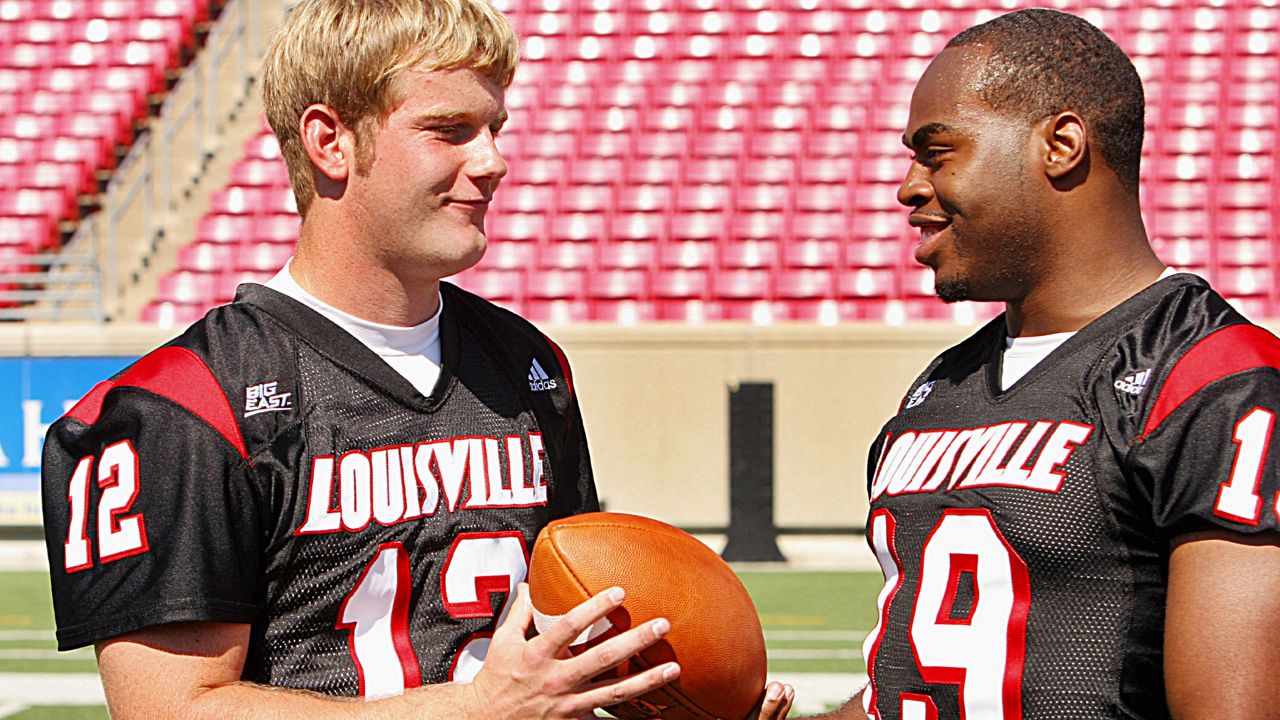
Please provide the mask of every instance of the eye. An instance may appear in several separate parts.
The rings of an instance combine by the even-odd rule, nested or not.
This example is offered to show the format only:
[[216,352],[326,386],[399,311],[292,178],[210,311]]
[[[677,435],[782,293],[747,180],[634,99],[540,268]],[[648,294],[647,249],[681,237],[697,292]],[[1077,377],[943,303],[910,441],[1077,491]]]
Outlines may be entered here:
[[949,151],[949,148],[934,146],[930,146],[918,151],[913,154],[913,160],[927,167],[933,167],[937,166]]

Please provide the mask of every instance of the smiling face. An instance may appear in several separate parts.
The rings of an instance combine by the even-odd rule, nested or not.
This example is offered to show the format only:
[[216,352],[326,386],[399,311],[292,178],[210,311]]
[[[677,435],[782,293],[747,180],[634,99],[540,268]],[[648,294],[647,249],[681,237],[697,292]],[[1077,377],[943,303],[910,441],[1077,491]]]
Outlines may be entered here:
[[506,117],[503,90],[486,76],[471,69],[434,70],[414,67],[399,74],[392,89],[398,101],[382,122],[372,121],[357,137],[357,171],[350,175],[345,190],[367,259],[404,278],[434,280],[462,271],[478,262],[485,249],[484,217],[490,201],[507,168],[494,140]]
[[914,91],[904,143],[913,154],[912,164],[898,191],[899,202],[912,208],[910,223],[921,230],[921,241],[914,254],[917,260],[935,270],[935,291],[946,303],[962,300],[1006,301],[1023,299],[1038,279],[1038,258],[1044,247],[1044,222],[1037,208],[1045,178],[1038,171],[1037,135],[1027,120],[993,110],[981,97],[979,75],[986,51],[978,46],[947,48],[933,60]]

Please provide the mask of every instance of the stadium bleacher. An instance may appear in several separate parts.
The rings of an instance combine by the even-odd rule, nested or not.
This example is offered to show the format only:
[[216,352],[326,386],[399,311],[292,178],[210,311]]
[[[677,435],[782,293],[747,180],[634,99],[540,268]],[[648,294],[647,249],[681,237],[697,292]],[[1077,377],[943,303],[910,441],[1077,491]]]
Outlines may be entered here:
[[[943,305],[932,298],[932,275],[911,260],[913,236],[894,194],[909,160],[899,141],[912,88],[928,60],[959,30],[1023,3],[988,0],[594,0],[580,2],[504,0],[501,4],[523,39],[525,56],[507,99],[513,117],[498,143],[512,168],[489,213],[490,252],[479,265],[456,281],[536,320],[624,322],[671,321],[975,321],[999,309],[981,305]],[[1277,185],[1270,181],[1277,162],[1275,77],[1280,76],[1280,12],[1274,2],[1058,1],[1050,5],[1079,12],[1111,34],[1133,57],[1146,86],[1148,136],[1142,181],[1145,213],[1154,244],[1166,261],[1203,275],[1254,317],[1275,317],[1280,310],[1274,285]],[[231,296],[235,279],[266,277],[286,259],[298,224],[278,148],[265,127],[245,147],[226,188],[216,194],[196,236],[141,317],[148,322],[187,322]]]
[[57,250],[99,190],[99,179],[116,167],[117,152],[133,142],[137,123],[148,115],[150,98],[166,90],[169,72],[181,66],[195,52],[197,24],[209,20],[211,8],[221,4],[203,0],[0,0],[0,105],[6,109],[0,116],[0,272],[21,272],[28,268],[24,260]]

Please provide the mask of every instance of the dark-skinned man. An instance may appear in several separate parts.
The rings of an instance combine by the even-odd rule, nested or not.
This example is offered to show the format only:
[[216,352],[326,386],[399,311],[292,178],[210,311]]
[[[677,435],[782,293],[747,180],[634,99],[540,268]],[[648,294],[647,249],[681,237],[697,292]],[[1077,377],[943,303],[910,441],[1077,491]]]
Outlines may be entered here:
[[1140,213],[1138,185],[1144,105],[1141,81],[1126,55],[1100,31],[1077,17],[1049,10],[1025,10],[1002,16],[959,34],[930,65],[914,91],[904,141],[914,158],[898,193],[920,235],[915,258],[936,272],[936,292],[944,301],[1003,301],[1007,312],[933,361],[908,389],[897,415],[887,422],[870,453],[868,539],[886,575],[877,625],[864,646],[871,683],[830,718],[933,719],[1280,718],[1280,441],[1273,432],[1280,409],[1280,340],[1244,319],[1199,277],[1166,269],[1148,243]]

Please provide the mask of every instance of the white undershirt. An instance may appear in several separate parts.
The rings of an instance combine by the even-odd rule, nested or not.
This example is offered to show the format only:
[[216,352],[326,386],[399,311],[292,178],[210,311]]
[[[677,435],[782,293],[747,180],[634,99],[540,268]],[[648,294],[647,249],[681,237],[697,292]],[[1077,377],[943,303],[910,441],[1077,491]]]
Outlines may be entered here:
[[[1057,348],[1077,332],[1073,331],[1062,333],[1027,337],[1007,338],[1001,365],[1001,391],[1015,383]],[[1173,268],[1167,266],[1156,281],[1161,280],[1179,272]]]
[[266,286],[292,298],[311,308],[344,329],[381,358],[408,381],[424,396],[430,395],[439,376],[442,360],[439,326],[443,302],[442,296],[437,311],[429,320],[411,327],[390,326],[364,320],[332,307],[310,294],[299,285],[290,273],[291,261],[267,282]]

